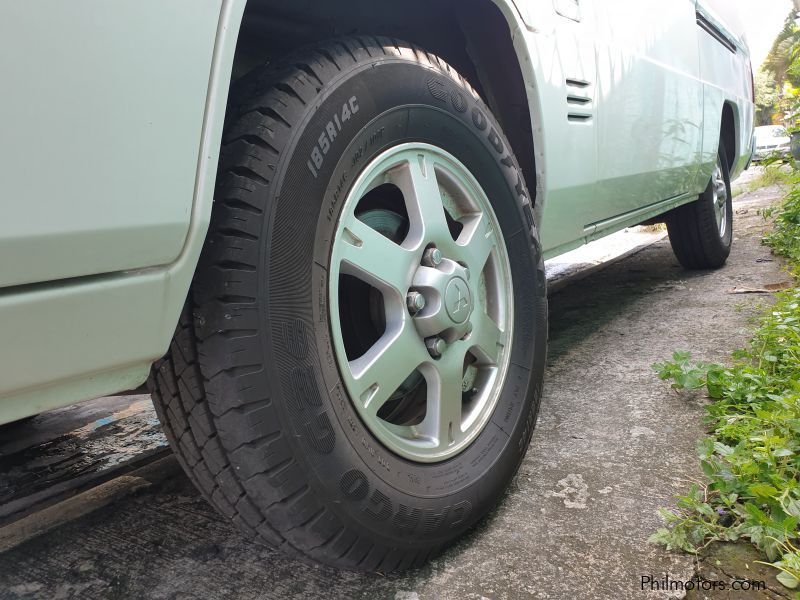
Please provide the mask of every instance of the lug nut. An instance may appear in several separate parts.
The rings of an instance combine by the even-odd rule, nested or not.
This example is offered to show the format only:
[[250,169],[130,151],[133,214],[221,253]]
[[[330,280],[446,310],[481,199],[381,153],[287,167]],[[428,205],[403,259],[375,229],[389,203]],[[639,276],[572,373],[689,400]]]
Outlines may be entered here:
[[422,265],[430,267],[435,267],[442,263],[442,252],[437,248],[433,247],[426,250],[423,256]]
[[413,315],[419,312],[424,308],[426,303],[424,297],[421,293],[417,292],[410,292],[407,296],[407,305],[409,312]]
[[463,339],[469,336],[473,331],[473,325],[472,323],[468,321],[465,325],[465,332],[462,338]]
[[437,337],[431,337],[426,339],[426,346],[428,350],[430,355],[434,358],[440,358],[445,350],[447,345],[444,339]]

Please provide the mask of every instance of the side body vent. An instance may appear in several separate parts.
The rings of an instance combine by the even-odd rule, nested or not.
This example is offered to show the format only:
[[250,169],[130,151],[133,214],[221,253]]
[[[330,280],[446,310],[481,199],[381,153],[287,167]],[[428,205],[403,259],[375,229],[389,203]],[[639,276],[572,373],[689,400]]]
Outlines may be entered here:
[[576,123],[586,123],[592,121],[594,115],[593,94],[593,87],[590,82],[582,79],[572,78],[566,78],[567,98],[567,117],[569,122]]

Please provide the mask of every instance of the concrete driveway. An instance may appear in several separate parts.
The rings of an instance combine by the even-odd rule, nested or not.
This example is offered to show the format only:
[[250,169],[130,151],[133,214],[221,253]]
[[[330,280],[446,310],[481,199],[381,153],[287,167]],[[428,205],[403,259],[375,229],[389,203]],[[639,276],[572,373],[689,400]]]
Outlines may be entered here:
[[537,430],[518,477],[494,513],[460,543],[422,569],[400,576],[385,577],[341,572],[287,560],[280,553],[244,542],[198,495],[170,460],[161,466],[171,476],[0,555],[0,598],[151,598],[156,599],[231,598],[498,599],[533,598],[580,599],[670,598],[670,593],[641,591],[641,577],[688,579],[695,570],[690,556],[668,554],[645,540],[662,523],[656,509],[672,505],[672,497],[686,489],[689,479],[700,477],[694,446],[703,433],[703,396],[676,394],[656,378],[649,365],[687,348],[704,360],[723,360],[747,339],[747,319],[768,296],[730,294],[732,287],[754,287],[786,280],[779,263],[758,241],[765,223],[757,211],[777,197],[776,188],[737,197],[734,251],[726,269],[692,274],[679,268],[666,239],[560,290],[551,297],[551,344],[544,399]]

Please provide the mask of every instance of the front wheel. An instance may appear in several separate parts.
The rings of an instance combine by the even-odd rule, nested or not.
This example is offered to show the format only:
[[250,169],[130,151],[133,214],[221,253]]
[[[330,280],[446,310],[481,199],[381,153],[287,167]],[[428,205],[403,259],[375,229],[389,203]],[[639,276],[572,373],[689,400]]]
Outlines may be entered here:
[[545,361],[547,326],[545,279],[530,198],[511,150],[495,119],[464,81],[438,58],[396,40],[344,38],[256,71],[239,84],[224,136],[218,186],[208,239],[184,313],[168,355],[154,367],[151,383],[155,402],[171,443],[189,476],[212,503],[245,531],[295,555],[350,569],[392,572],[421,564],[475,524],[497,501],[524,457],[535,422]]
[[665,219],[672,248],[681,265],[688,269],[706,269],[723,267],[730,253],[732,244],[733,214],[729,168],[724,147],[720,141],[716,165],[705,192],[695,201],[677,208],[668,213]]

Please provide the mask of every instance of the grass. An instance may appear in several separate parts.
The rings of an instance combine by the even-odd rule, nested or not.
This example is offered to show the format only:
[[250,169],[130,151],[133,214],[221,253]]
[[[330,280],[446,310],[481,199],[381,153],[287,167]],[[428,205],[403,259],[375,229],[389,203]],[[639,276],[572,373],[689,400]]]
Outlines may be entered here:
[[667,227],[665,223],[654,223],[656,224],[644,225],[639,226],[639,229],[646,232],[653,233],[663,232],[667,231]]
[[[667,524],[651,537],[651,541],[695,554],[712,542],[748,540],[760,549],[767,560],[780,571],[776,577],[788,588],[800,590],[800,394],[800,286],[777,294],[775,304],[765,309],[757,322],[748,346],[733,352],[731,366],[693,362],[688,352],[676,352],[671,360],[652,365],[662,379],[671,381],[674,389],[704,389],[713,401],[707,408],[708,436],[700,442],[698,449],[700,464],[708,482],[693,485],[684,496],[679,497],[675,508],[661,510]],[[789,259],[789,268],[796,280],[800,277],[800,176],[790,174],[786,181],[793,186],[779,207],[766,212],[774,221],[773,230],[763,240],[774,252]]]
[[734,196],[744,193],[750,193],[762,188],[770,186],[779,185],[785,186],[793,182],[794,175],[790,166],[774,162],[765,164],[764,170],[747,183],[740,187],[734,186]]

